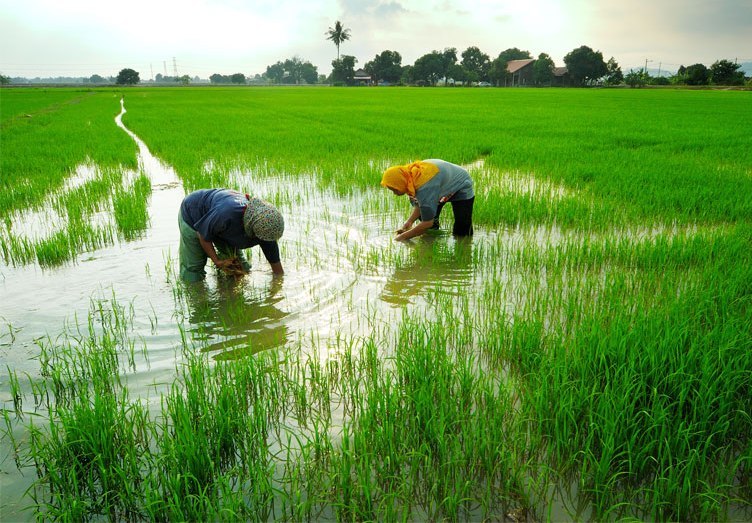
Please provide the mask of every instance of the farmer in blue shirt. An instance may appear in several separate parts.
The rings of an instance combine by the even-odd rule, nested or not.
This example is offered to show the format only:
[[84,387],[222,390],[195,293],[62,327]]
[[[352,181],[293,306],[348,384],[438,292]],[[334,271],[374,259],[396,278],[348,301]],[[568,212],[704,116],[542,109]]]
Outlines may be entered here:
[[204,279],[207,257],[220,269],[228,272],[236,260],[241,262],[244,273],[251,269],[242,251],[247,248],[260,246],[275,275],[283,274],[277,241],[283,235],[284,221],[278,210],[270,204],[258,198],[227,189],[202,189],[187,195],[181,205],[178,220],[180,235],[179,256],[181,277],[184,281],[195,282]]
[[[474,198],[473,181],[465,168],[440,159],[429,159],[405,165],[393,166],[386,170],[382,177],[381,185],[389,189],[397,196],[407,194],[410,198],[413,208],[412,213],[402,227],[398,229],[396,239],[401,241],[421,235],[431,228],[438,228],[438,219],[444,205],[448,202],[452,204],[455,220],[452,231],[455,236],[469,236],[473,234],[472,217]],[[413,226],[417,220],[421,220],[418,225]]]

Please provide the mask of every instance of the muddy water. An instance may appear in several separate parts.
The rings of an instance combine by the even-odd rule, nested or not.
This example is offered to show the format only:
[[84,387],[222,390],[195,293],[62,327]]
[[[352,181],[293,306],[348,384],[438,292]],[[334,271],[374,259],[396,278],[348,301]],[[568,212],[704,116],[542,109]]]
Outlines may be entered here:
[[[392,244],[392,223],[385,224],[384,215],[362,213],[365,194],[354,194],[345,199],[312,188],[314,183],[304,177],[253,180],[249,174],[236,173],[239,186],[256,195],[269,198],[282,191],[291,202],[278,205],[286,217],[286,232],[280,243],[285,276],[274,279],[259,249],[251,249],[252,272],[238,283],[218,275],[208,264],[206,282],[194,286],[176,285],[178,232],[177,225],[178,207],[186,192],[172,168],[153,156],[146,145],[122,124],[124,109],[115,121],[139,146],[139,169],[151,178],[153,191],[149,203],[149,228],[144,238],[81,254],[76,261],[61,267],[43,269],[34,264],[21,267],[0,266],[0,284],[4,298],[0,303],[0,352],[11,368],[34,376],[36,369],[37,340],[47,335],[53,337],[74,324],[85,324],[92,302],[114,301],[134,311],[135,326],[148,349],[150,369],[172,369],[182,326],[210,345],[218,357],[226,358],[240,346],[270,348],[305,338],[315,324],[318,337],[325,340],[329,333],[367,329],[360,318],[362,305],[379,308],[378,321],[387,324],[398,315],[395,307],[422,302],[421,288],[434,285],[440,276],[449,293],[456,285],[464,285],[472,278],[469,256],[454,265],[449,256],[441,268],[426,263],[424,267],[394,269],[381,259],[362,267],[369,249],[375,254]],[[430,243],[399,248],[432,250]],[[451,245],[455,241],[449,236],[439,236],[436,240]],[[413,252],[408,258],[421,260],[420,252]]]
[[[155,384],[170,383],[180,356],[181,330],[196,341],[196,345],[217,360],[242,357],[260,350],[290,345],[325,357],[333,337],[366,334],[396,322],[407,306],[427,306],[426,294],[440,276],[445,293],[454,293],[473,279],[469,255],[455,263],[448,254],[438,268],[420,261],[435,249],[432,241],[406,245],[393,242],[392,229],[409,213],[405,201],[398,216],[362,212],[367,194],[356,193],[344,198],[317,189],[313,179],[303,176],[256,179],[251,172],[235,172],[237,187],[269,199],[278,194],[287,229],[280,243],[285,275],[275,279],[259,249],[250,249],[251,273],[238,282],[223,277],[208,266],[206,282],[188,286],[176,281],[178,237],[177,214],[185,190],[172,168],[153,156],[146,145],[123,125],[124,106],[115,123],[135,140],[139,149],[139,169],[151,178],[152,190],[148,208],[150,225],[143,238],[80,254],[74,262],[55,268],[42,268],[35,263],[17,268],[0,264],[0,354],[4,366],[0,376],[0,400],[5,408],[13,408],[5,365],[22,377],[21,389],[28,393],[28,378],[38,378],[40,343],[54,343],[64,332],[86,331],[91,307],[123,308],[134,323],[134,337],[142,341],[136,372],[128,377],[129,395],[159,402],[154,392]],[[33,478],[20,476],[5,442],[0,447],[1,520],[29,519],[19,513],[18,502]],[[32,236],[49,230],[49,217],[43,212],[26,214],[14,221],[21,226],[15,233]],[[96,166],[82,165],[73,174],[67,187],[73,187],[96,175]],[[439,235],[435,240],[446,250],[455,244],[450,235]],[[384,251],[395,259],[383,260]],[[124,174],[134,178],[138,172]]]
[[[497,283],[508,291],[505,306],[510,312],[523,305],[529,281],[501,264],[479,270],[473,256],[522,248],[527,243],[556,247],[567,235],[555,226],[489,231],[477,227],[474,239],[457,241],[446,233],[431,234],[416,242],[400,243],[393,241],[393,228],[403,222],[409,210],[407,202],[381,193],[379,188],[342,196],[319,188],[311,176],[255,177],[252,172],[233,172],[231,185],[276,202],[285,217],[286,230],[280,244],[285,276],[275,279],[259,249],[250,249],[251,273],[238,282],[224,277],[208,267],[206,282],[186,286],[176,281],[178,236],[177,213],[185,191],[174,171],[151,154],[147,146],[121,123],[125,108],[115,121],[139,146],[139,169],[150,177],[153,190],[148,207],[150,226],[142,238],[81,254],[76,261],[63,266],[43,269],[35,264],[19,267],[0,266],[0,359],[19,376],[39,377],[38,346],[80,326],[85,330],[91,306],[125,307],[143,349],[136,371],[128,376],[129,396],[159,404],[155,388],[171,382],[181,356],[182,332],[195,341],[195,346],[217,360],[241,358],[262,350],[288,346],[325,357],[337,339],[389,331],[405,314],[435,311],[437,296],[481,295],[486,286]],[[22,495],[34,478],[19,474],[5,441],[0,444],[0,521],[31,520],[28,514],[20,512]],[[542,185],[531,177],[503,180],[509,191],[524,194],[543,190],[552,200],[570,195],[562,188]],[[19,233],[45,230],[45,215],[31,213],[23,218]],[[13,408],[4,367],[0,371],[0,401],[5,409]],[[80,166],[67,187],[97,175],[93,166]],[[485,173],[483,163],[470,166],[479,180],[500,182],[497,173]],[[637,231],[623,231],[621,237],[651,235]],[[28,380],[22,379],[21,388],[28,392]]]
[[[0,354],[3,364],[20,376],[22,391],[29,392],[28,381],[39,376],[39,343],[54,343],[64,332],[85,331],[91,307],[122,307],[133,322],[134,336],[141,341],[143,356],[137,359],[137,371],[128,377],[129,396],[158,402],[154,384],[171,383],[180,354],[181,329],[216,360],[244,357],[260,350],[288,345],[325,354],[333,337],[371,333],[375,329],[388,328],[402,316],[404,307],[428,307],[427,290],[442,282],[442,292],[457,293],[457,286],[472,285],[471,257],[465,256],[455,262],[448,254],[439,267],[420,261],[432,253],[436,241],[445,249],[453,249],[454,241],[449,235],[439,235],[432,241],[407,245],[394,243],[392,229],[409,213],[405,201],[398,216],[385,217],[383,213],[363,213],[368,194],[356,193],[344,198],[314,188],[313,180],[302,177],[256,179],[249,173],[234,173],[239,188],[268,199],[281,194],[280,209],[286,218],[286,232],[280,244],[285,276],[274,278],[259,249],[250,249],[251,273],[238,282],[227,278],[207,266],[207,281],[190,286],[177,282],[178,212],[185,190],[172,168],[153,156],[144,142],[122,125],[123,109],[115,122],[139,144],[139,169],[150,177],[153,189],[148,208],[150,226],[142,238],[81,254],[75,261],[59,267],[43,268],[35,264],[18,267],[0,265]],[[33,478],[19,475],[6,442],[0,444],[0,489],[3,493],[0,520],[30,519],[19,512],[21,497]],[[45,213],[30,213],[15,221],[22,223],[19,234],[48,230]],[[72,187],[96,174],[94,166],[80,166],[68,185]],[[0,396],[4,408],[13,408],[4,368]],[[395,271],[394,260],[382,260],[384,251],[400,259]]]

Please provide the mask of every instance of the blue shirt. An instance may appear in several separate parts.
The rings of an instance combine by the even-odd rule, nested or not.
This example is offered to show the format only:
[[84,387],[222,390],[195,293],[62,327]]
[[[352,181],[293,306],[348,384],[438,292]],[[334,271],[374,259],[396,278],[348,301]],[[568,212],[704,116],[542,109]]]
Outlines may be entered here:
[[413,204],[420,208],[421,221],[429,221],[435,218],[439,203],[467,200],[474,197],[473,181],[467,170],[458,165],[438,159],[423,160],[439,167],[439,172],[427,182],[417,189]]
[[225,189],[202,189],[191,193],[185,197],[181,205],[181,214],[186,223],[200,234],[204,239],[213,243],[225,244],[237,249],[244,249],[259,245],[268,261],[272,263],[280,262],[279,249],[277,241],[263,241],[246,235],[243,225],[243,217],[247,204],[247,199],[245,195],[236,191]]

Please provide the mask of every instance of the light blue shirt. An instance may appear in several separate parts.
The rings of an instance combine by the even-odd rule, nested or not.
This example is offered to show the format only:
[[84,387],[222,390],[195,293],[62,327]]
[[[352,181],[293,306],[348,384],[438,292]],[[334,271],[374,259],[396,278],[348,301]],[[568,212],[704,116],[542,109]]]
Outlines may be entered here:
[[416,190],[416,195],[413,201],[413,205],[417,205],[420,209],[421,221],[429,221],[435,218],[439,203],[450,201],[460,201],[474,198],[473,182],[467,170],[460,166],[443,160],[435,159],[423,160],[439,167],[439,172],[427,182]]

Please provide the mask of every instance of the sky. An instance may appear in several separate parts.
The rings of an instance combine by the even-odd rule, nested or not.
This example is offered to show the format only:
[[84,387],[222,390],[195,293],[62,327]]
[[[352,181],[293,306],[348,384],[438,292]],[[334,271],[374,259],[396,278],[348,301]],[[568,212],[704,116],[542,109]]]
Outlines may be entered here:
[[384,50],[398,51],[404,66],[425,54],[454,46],[459,54],[474,45],[493,59],[506,49],[515,47],[537,56],[545,52],[561,67],[565,55],[583,44],[602,53],[605,61],[613,56],[624,72],[644,67],[673,73],[680,66],[702,63],[708,66],[719,59],[752,63],[752,0],[289,0],[130,0],[126,3],[101,0],[0,0],[0,74],[12,77],[116,76],[122,68],[134,68],[145,81],[159,74],[207,78],[213,74],[244,73],[247,77],[265,72],[267,66],[294,57],[313,63],[321,74],[329,74],[338,51],[325,35],[338,19],[352,34],[340,47],[340,54],[355,56],[360,68]]

